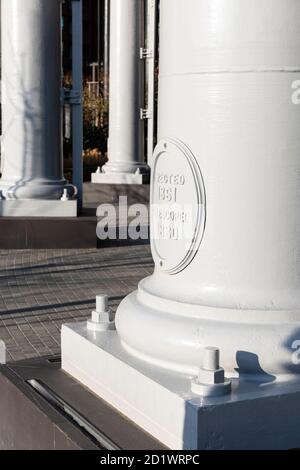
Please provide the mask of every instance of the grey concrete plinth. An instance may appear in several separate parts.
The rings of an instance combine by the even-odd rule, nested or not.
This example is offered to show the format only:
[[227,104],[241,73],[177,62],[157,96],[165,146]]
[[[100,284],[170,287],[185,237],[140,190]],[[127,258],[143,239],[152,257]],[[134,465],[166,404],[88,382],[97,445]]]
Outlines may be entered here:
[[[61,370],[59,356],[52,357],[46,356],[40,359],[31,359],[10,364],[6,366],[0,366],[0,387],[1,391],[0,412],[0,450],[118,450],[122,449],[131,450],[162,450],[160,444],[105,403],[101,401],[94,395]],[[53,406],[51,399],[59,398],[61,405]],[[34,384],[39,384],[41,388],[34,388]],[[42,394],[45,389],[48,395]]]
[[36,200],[32,199],[30,200],[0,200],[0,217],[50,217],[69,218],[77,217],[77,200],[61,201],[57,200]]
[[287,378],[272,383],[272,376],[262,375],[260,382],[250,382],[240,379],[232,379],[232,394],[224,397],[212,398],[201,398],[191,392],[191,382],[193,377],[154,367],[134,357],[125,350],[115,332],[96,333],[87,331],[86,323],[63,326],[62,332],[62,366],[64,370],[156,438],[172,449],[198,450],[207,449],[285,449],[300,448],[299,426],[300,414],[300,379]]
[[96,233],[97,220],[95,216],[89,216],[73,217],[0,217],[0,250],[12,250],[69,249],[87,249],[96,248],[98,244]]
[[84,183],[84,207],[92,207],[96,209],[101,204],[105,204],[109,203],[118,204],[121,197],[127,197],[127,205],[142,204],[148,205],[150,197],[150,185],[113,185]]
[[143,174],[119,173],[93,173],[92,176],[92,183],[97,184],[125,185],[137,185],[148,184],[150,181],[150,173]]

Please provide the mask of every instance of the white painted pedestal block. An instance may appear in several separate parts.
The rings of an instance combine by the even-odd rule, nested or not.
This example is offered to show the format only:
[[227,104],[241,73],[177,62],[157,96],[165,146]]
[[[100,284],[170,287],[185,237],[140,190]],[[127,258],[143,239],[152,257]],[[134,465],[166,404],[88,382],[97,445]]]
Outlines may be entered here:
[[75,200],[64,201],[56,200],[44,200],[32,199],[30,200],[0,200],[0,217],[47,217],[70,218],[77,217],[77,201]]
[[231,449],[291,449],[300,447],[300,434],[299,430],[300,414],[300,380],[285,375],[273,382],[248,382],[241,379],[232,379],[232,394],[224,397],[204,399],[191,393],[191,381],[193,377],[158,368],[135,358],[124,350],[116,331],[94,332],[87,330],[86,323],[62,326],[62,368],[76,379],[167,446],[174,450]]
[[105,184],[128,185],[137,185],[148,184],[150,181],[150,173],[141,174],[127,173],[92,173],[92,183],[97,184]]

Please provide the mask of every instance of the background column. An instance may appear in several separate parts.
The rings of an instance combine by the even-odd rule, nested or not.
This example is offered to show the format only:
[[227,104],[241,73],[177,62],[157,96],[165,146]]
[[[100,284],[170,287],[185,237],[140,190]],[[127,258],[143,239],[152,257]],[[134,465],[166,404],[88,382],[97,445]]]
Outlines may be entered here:
[[92,182],[121,184],[146,182],[149,178],[149,169],[145,162],[144,140],[145,136],[145,122],[141,115],[141,111],[144,106],[144,92],[145,64],[141,56],[141,48],[145,47],[144,41],[145,23],[145,0],[111,0],[110,5],[110,63],[109,134],[108,163],[102,168],[102,173],[93,175]]
[[61,101],[62,68],[61,61],[61,0],[1,0],[2,12],[1,30],[2,34],[2,125],[3,133],[2,142],[4,154],[3,171],[0,187],[3,197],[7,200],[60,200],[65,190],[70,197],[74,194],[74,188],[68,185],[63,176]]

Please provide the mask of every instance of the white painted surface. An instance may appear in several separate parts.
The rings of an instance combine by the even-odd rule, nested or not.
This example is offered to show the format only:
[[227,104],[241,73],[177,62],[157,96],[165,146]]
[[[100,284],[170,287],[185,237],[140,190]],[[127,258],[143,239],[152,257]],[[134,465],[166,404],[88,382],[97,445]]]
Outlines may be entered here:
[[[300,2],[293,0],[254,0],[243,4],[238,0],[190,0],[188,9],[184,0],[164,0],[161,4],[159,112],[159,142],[152,161],[152,205],[162,193],[169,195],[164,202],[171,209],[173,203],[189,203],[195,208],[197,180],[201,187],[200,176],[188,176],[185,171],[189,153],[201,171],[205,201],[205,225],[202,232],[194,232],[193,245],[186,246],[175,238],[151,241],[156,266],[154,275],[140,283],[139,290],[122,303],[116,317],[117,330],[129,352],[153,364],[186,372],[195,371],[201,359],[203,347],[212,345],[220,348],[225,370],[233,374],[237,368],[245,373],[256,374],[261,368],[271,374],[300,373],[300,366],[292,362],[292,345],[300,336],[300,200],[299,196],[300,148],[300,107],[292,103],[293,82],[300,79]],[[170,141],[187,150],[176,156],[172,145],[162,158],[169,163],[155,170],[164,143]],[[153,217],[151,230],[169,228],[165,218]],[[174,182],[176,176],[185,176],[185,184],[178,187]],[[167,200],[176,191],[176,199]]]
[[74,193],[74,188],[68,185],[63,176],[61,104],[62,69],[61,64],[61,0],[1,0],[2,14],[1,20],[2,72],[2,142],[5,152],[2,177],[0,187],[6,199],[17,199],[32,200],[36,199],[51,200],[59,200],[66,187],[71,197]]
[[147,12],[146,22],[147,26],[147,51],[148,55],[146,68],[147,74],[146,82],[147,84],[147,105],[149,116],[147,126],[147,161],[150,162],[154,148],[154,143],[156,140],[156,104],[155,100],[156,86],[156,66],[157,38],[157,0],[146,0]]
[[77,217],[77,202],[74,200],[69,200],[64,202],[52,200],[41,200],[33,199],[31,200],[0,200],[0,217],[37,217],[41,218],[46,217],[60,217],[67,218],[71,217],[73,218]]
[[230,449],[284,449],[299,448],[300,443],[299,430],[300,411],[298,406],[300,397],[300,381],[295,379],[274,383],[258,383],[233,380],[233,394],[223,397],[202,399],[191,392],[191,381],[192,377],[175,373],[154,367],[136,359],[124,350],[116,332],[87,332],[86,323],[62,326],[62,366],[64,370],[170,448],[175,450]]
[[150,182],[150,177],[149,173],[144,174],[124,173],[93,173],[92,176],[92,183],[99,184],[108,184],[125,185],[123,184],[130,185],[135,185],[145,184]]
[[[275,449],[299,447],[300,362],[299,357],[300,323],[300,203],[299,193],[300,153],[300,107],[292,103],[293,82],[300,79],[300,2],[296,0],[253,0],[247,3],[236,0],[189,0],[188,9],[186,0],[165,0],[161,3],[160,48],[159,143],[152,160],[152,203],[163,203],[174,211],[174,203],[189,204],[204,215],[202,229],[195,223],[193,241],[185,246],[178,239],[152,240],[152,249],[156,265],[154,274],[140,283],[139,289],[124,300],[117,311],[116,322],[117,333],[88,336],[80,326],[62,329],[63,368],[145,429],[172,448],[205,449]],[[206,346],[219,347],[227,378],[232,379],[232,394],[208,402],[191,396],[190,379],[197,376]],[[156,229],[163,232],[169,223],[169,218],[160,214],[152,216],[152,236]]]

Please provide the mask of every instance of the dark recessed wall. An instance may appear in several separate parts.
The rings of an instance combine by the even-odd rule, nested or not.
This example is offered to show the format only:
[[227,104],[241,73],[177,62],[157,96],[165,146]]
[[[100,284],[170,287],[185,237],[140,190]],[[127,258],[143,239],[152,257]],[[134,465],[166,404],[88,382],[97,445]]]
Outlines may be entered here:
[[[98,62],[99,58],[99,50],[102,41],[100,37],[99,21],[99,17],[101,17],[101,12],[103,1],[101,0],[83,0],[83,49],[84,71],[85,79],[89,79],[91,71],[89,65],[94,62]],[[71,17],[71,0],[65,0],[63,3],[63,36],[64,58],[64,68],[65,74],[69,73],[71,69],[71,50],[72,40]]]

